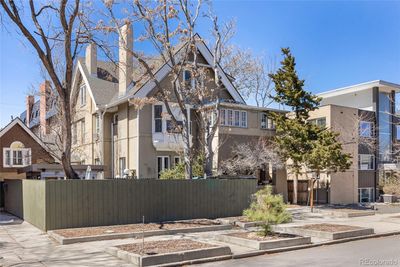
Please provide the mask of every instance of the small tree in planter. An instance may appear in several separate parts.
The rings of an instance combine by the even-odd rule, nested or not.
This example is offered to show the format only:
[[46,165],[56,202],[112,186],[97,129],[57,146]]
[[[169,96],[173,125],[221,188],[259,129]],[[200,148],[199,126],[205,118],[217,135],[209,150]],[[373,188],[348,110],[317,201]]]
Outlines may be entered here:
[[254,193],[252,203],[248,209],[244,210],[243,215],[249,219],[253,221],[261,221],[263,229],[262,234],[265,236],[270,235],[272,231],[271,226],[282,223],[290,222],[292,218],[290,213],[286,210],[286,206],[281,195],[272,194],[272,188],[268,186]]

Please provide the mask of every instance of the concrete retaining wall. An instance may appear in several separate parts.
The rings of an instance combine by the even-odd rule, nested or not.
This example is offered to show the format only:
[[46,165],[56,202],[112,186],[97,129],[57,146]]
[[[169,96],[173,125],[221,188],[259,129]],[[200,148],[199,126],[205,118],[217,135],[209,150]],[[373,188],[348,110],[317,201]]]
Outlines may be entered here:
[[132,180],[120,179],[118,180],[25,180],[13,182],[7,181],[8,190],[6,192],[6,210],[11,213],[31,223],[45,231],[66,228],[138,223],[145,217],[145,222],[153,222],[202,218],[212,218],[236,216],[241,215],[243,210],[249,206],[251,195],[256,192],[256,179],[225,179],[193,180]]

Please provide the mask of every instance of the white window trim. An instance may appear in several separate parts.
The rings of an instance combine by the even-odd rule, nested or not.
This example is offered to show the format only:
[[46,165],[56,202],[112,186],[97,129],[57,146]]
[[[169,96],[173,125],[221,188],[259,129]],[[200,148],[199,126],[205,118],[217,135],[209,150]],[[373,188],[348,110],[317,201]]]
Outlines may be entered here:
[[[170,157],[168,156],[157,156],[157,163],[156,161],[157,167],[156,165],[157,169],[157,175],[158,177],[160,173],[166,169],[169,169],[171,166]],[[158,171],[158,159],[161,158],[161,164],[162,162],[161,168],[159,173]],[[168,168],[165,167],[165,158],[168,158]]]
[[[3,167],[7,168],[22,167],[26,166],[31,165],[32,159],[31,148],[3,148]],[[22,165],[13,163],[13,158],[14,160],[13,153],[15,151],[21,151],[22,155]],[[10,164],[6,164],[6,155],[5,157],[6,151],[9,151],[10,153]],[[25,156],[27,151],[29,156],[28,158],[24,158],[24,154]]]
[[[248,126],[248,115],[246,110],[223,109],[222,109],[220,111],[220,120],[219,125],[224,126],[239,128],[247,128]],[[236,114],[239,113],[239,121],[237,125],[236,123],[236,118],[235,114]],[[229,123],[229,115],[230,111],[232,114],[232,120],[230,125]],[[243,119],[243,114],[245,114],[246,119],[244,122]]]
[[[358,169],[361,170],[375,170],[375,155],[371,154],[359,154],[358,157]],[[372,157],[372,168],[364,169],[361,168],[361,161],[360,161],[362,156],[367,156]]]

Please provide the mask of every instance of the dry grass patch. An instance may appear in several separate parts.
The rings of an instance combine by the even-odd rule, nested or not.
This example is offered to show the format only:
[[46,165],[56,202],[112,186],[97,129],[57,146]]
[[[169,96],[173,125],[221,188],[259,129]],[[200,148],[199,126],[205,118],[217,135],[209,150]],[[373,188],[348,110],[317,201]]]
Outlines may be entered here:
[[239,233],[235,233],[229,234],[227,235],[232,236],[242,238],[259,241],[263,241],[288,239],[296,237],[296,236],[290,234],[278,233],[271,233],[265,236],[261,234],[258,232],[241,232]]
[[199,249],[216,247],[216,245],[209,244],[191,240],[187,239],[180,239],[176,240],[171,240],[155,241],[145,242],[143,247],[143,243],[134,243],[117,246],[117,248],[131,253],[142,255],[154,255],[168,253],[178,252]]
[[191,228],[202,227],[206,226],[219,225],[220,223],[213,220],[201,219],[195,220],[181,221],[161,223],[131,224],[122,225],[104,226],[93,227],[75,228],[55,230],[53,232],[57,234],[67,238],[71,238],[87,236],[92,236],[122,233],[133,233],[160,230],[169,230]]
[[321,223],[323,224],[314,224],[301,226],[295,227],[298,228],[316,231],[330,232],[334,233],[335,232],[342,232],[347,231],[363,229],[360,227],[347,225],[343,225],[333,224]]

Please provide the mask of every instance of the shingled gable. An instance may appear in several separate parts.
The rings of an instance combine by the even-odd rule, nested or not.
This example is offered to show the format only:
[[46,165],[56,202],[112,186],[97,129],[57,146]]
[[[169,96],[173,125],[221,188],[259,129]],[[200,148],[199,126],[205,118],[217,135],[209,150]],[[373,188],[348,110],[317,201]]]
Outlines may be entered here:
[[[230,94],[237,103],[245,104],[245,101],[226,74],[218,64],[218,69],[221,76],[221,80],[224,85]],[[213,55],[209,49],[201,39],[197,33],[196,35],[200,40],[196,42],[196,46],[201,55],[202,55],[210,66],[214,65],[213,64]],[[156,86],[154,81],[149,80],[139,89],[135,93],[133,97],[137,97],[139,98],[146,97],[154,88]],[[155,78],[159,81],[163,80],[167,76],[171,70],[170,64],[166,63],[155,73]],[[177,54],[180,52],[178,50]]]
[[2,129],[0,131],[0,138],[16,125],[18,124],[21,128],[33,138],[44,150],[49,151],[49,149],[33,132],[22,122],[20,118],[19,119],[18,117],[13,120],[6,126]]

